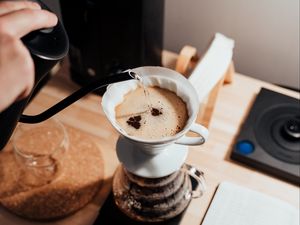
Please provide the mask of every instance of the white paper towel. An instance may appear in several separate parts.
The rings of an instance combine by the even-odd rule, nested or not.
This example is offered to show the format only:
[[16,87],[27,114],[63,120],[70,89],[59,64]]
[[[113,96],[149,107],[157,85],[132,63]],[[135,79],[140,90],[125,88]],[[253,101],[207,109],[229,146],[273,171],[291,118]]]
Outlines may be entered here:
[[299,225],[299,210],[287,203],[283,201],[262,193],[228,182],[222,182],[219,186],[216,193],[203,221],[202,225]]
[[199,101],[203,102],[204,99],[218,82],[222,78],[226,72],[232,60],[234,44],[233,40],[219,33],[216,33],[214,38],[208,49],[203,56],[199,62],[196,66],[189,78],[189,80],[196,90],[198,94]]

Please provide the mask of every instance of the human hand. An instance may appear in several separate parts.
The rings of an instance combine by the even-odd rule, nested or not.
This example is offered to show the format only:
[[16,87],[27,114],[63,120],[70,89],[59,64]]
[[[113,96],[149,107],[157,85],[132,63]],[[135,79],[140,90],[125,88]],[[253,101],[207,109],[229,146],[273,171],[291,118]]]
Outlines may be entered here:
[[56,26],[57,18],[53,13],[41,9],[40,5],[36,3],[28,1],[0,1],[0,112],[2,111],[15,101],[28,96],[34,84],[34,64],[29,52],[20,39],[27,34],[34,30]]

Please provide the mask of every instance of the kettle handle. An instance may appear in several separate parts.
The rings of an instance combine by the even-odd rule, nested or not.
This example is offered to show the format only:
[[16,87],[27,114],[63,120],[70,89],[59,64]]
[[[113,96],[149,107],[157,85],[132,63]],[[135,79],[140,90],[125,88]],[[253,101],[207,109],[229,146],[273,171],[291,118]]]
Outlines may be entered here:
[[91,83],[86,86],[83,87],[76,91],[75,92],[59,102],[41,113],[36,115],[24,115],[22,114],[19,120],[19,122],[26,123],[38,123],[43,121],[51,117],[57,113],[61,111],[76,101],[83,97],[87,94],[98,89],[113,83],[129,80],[134,78],[131,74],[130,70],[126,70],[126,71],[100,79]]

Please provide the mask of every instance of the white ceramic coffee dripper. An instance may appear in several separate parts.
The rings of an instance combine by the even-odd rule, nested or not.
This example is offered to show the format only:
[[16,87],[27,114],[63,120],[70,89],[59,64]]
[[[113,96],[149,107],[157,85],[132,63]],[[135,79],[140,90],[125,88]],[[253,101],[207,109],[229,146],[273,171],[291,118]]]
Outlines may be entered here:
[[[208,130],[195,122],[199,108],[199,102],[196,91],[187,79],[175,71],[161,67],[140,67],[131,70],[141,77],[146,86],[157,86],[171,91],[175,93],[186,103],[189,117],[185,126],[180,132],[173,136],[156,139],[145,139],[128,135],[118,124],[115,117],[115,107],[123,101],[123,97],[129,92],[137,88],[139,84],[137,80],[132,80],[113,84],[108,86],[107,90],[103,96],[102,101],[103,110],[109,120],[113,126],[121,135],[117,143],[117,152],[118,158],[129,171],[137,175],[150,178],[162,177],[170,174],[180,169],[186,158],[188,151],[188,145],[201,145],[207,140],[208,134]],[[197,137],[187,137],[185,134],[189,131],[199,134]]]

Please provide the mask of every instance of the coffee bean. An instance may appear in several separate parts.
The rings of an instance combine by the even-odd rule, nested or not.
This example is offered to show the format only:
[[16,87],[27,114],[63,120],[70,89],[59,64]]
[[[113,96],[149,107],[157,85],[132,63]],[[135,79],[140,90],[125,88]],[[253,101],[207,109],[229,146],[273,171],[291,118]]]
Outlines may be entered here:
[[139,129],[141,125],[140,123],[141,119],[141,118],[140,114],[139,116],[130,117],[126,122],[127,122],[127,124],[135,128],[135,129]]
[[162,112],[156,108],[152,108],[151,111],[152,116],[158,116],[162,114]]

